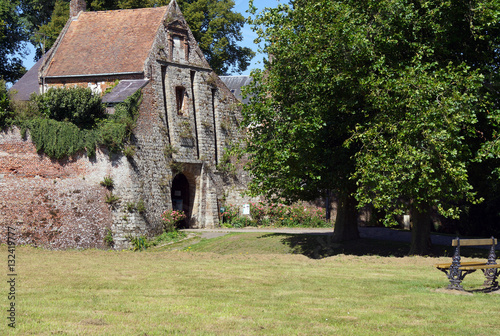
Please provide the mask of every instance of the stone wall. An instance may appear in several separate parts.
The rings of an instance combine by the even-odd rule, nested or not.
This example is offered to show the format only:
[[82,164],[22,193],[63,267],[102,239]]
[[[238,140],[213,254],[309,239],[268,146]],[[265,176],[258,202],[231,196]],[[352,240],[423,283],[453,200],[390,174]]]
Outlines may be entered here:
[[103,239],[107,229],[112,227],[112,215],[108,206],[104,201],[107,190],[98,183],[107,175],[117,175],[115,167],[124,165],[118,162],[112,163],[103,152],[98,151],[95,160],[90,160],[84,156],[79,156],[72,159],[52,160],[45,155],[37,153],[35,147],[29,138],[23,140],[17,127],[0,132],[0,227],[0,241],[5,243],[7,226],[16,227],[17,243],[56,248],[77,247],[105,247]]

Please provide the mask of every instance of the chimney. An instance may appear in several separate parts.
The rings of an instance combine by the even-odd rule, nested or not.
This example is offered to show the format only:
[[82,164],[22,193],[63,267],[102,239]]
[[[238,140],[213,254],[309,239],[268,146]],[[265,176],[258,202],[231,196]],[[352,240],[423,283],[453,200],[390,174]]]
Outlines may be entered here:
[[70,18],[76,17],[81,11],[85,11],[86,9],[86,1],[84,0],[71,0],[70,5]]

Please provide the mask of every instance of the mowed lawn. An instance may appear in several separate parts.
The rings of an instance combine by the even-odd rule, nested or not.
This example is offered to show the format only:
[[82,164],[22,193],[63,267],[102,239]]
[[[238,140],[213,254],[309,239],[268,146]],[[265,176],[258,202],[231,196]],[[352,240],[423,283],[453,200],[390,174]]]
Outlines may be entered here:
[[[447,281],[444,274],[433,268],[434,262],[448,262],[451,258],[362,256],[349,254],[339,254],[315,260],[301,254],[291,254],[281,235],[241,234],[230,235],[191,245],[182,246],[182,250],[155,250],[143,252],[86,250],[82,251],[52,251],[27,247],[17,247],[16,330],[7,327],[8,288],[5,282],[1,300],[4,317],[0,326],[0,334],[27,335],[453,335],[499,335],[500,296],[496,293],[459,293],[446,290]],[[478,288],[484,279],[477,271],[466,278],[464,283],[467,288]],[[225,247],[217,253],[198,251],[210,249]],[[6,264],[7,248],[3,245],[1,249]],[[349,244],[367,244],[360,241]]]

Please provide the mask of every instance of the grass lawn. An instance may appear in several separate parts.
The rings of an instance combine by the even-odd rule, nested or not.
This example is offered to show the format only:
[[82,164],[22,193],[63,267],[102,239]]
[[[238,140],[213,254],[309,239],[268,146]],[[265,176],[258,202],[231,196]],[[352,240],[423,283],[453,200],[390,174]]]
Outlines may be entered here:
[[[164,247],[143,252],[86,250],[80,251],[51,251],[27,247],[16,247],[16,287],[17,329],[7,328],[7,283],[0,300],[4,317],[0,326],[0,334],[25,335],[380,335],[499,335],[499,323],[495,312],[500,311],[500,297],[497,293],[461,293],[444,290],[447,282],[444,274],[433,268],[433,263],[450,261],[450,257],[400,257],[386,252],[407,247],[388,242],[361,240],[330,247],[325,237],[309,236],[300,238],[289,235],[249,233],[229,235],[208,240],[193,239],[179,243],[169,250]],[[482,275],[477,272],[466,277],[464,284],[466,288],[479,288],[483,280]],[[2,245],[1,249],[6,261],[7,247]],[[357,245],[362,253],[355,253]]]

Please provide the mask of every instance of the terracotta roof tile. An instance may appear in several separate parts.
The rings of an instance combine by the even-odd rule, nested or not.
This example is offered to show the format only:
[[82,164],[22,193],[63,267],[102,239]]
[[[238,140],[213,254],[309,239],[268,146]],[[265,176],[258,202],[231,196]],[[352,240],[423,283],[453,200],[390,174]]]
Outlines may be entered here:
[[72,21],[68,29],[56,51],[48,69],[47,76],[67,76],[135,72],[142,72],[147,57],[151,49],[156,34],[168,7],[160,7],[158,8],[151,8],[94,12],[82,12],[76,20]]

